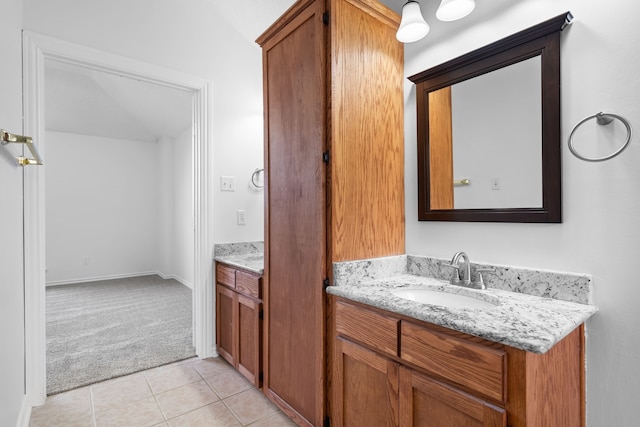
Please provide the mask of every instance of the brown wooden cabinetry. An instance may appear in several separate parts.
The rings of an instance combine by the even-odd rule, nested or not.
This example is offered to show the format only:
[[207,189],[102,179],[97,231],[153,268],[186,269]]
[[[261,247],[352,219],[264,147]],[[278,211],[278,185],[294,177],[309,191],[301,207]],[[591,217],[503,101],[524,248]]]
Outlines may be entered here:
[[218,353],[257,387],[261,387],[262,357],[262,305],[261,298],[262,279],[260,275],[243,271],[220,263],[216,263],[216,343]]
[[506,410],[473,395],[462,391],[446,383],[437,381],[414,370],[403,367],[400,370],[400,427],[450,427],[454,426],[477,427],[506,427]]
[[338,425],[345,427],[353,426],[448,427],[452,426],[513,427],[584,426],[584,331],[582,325],[545,354],[535,354],[336,297],[332,297],[332,318],[331,327],[334,337],[331,413]]
[[300,425],[322,425],[327,414],[327,358],[325,281],[331,281],[331,262],[404,254],[403,46],[394,38],[400,16],[376,0],[299,0],[257,40],[263,51],[265,131],[265,256],[264,393]]
[[337,406],[332,419],[336,426],[391,426],[398,425],[398,389],[399,383],[398,372],[399,364],[379,354],[347,340],[339,338],[336,342],[335,349],[337,357],[334,361],[334,387],[342,392],[342,401],[344,405]]

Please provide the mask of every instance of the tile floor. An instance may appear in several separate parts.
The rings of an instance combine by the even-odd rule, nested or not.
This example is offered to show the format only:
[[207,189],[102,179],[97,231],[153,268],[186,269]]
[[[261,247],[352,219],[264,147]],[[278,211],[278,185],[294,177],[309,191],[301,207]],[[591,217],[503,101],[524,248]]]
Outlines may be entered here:
[[191,427],[210,426],[220,427],[243,426],[261,427],[296,426],[258,390],[221,358],[203,359],[194,358],[122,377],[48,397],[44,405],[32,410],[30,427],[101,427],[105,426],[132,427],[156,426],[161,427],[187,426]]

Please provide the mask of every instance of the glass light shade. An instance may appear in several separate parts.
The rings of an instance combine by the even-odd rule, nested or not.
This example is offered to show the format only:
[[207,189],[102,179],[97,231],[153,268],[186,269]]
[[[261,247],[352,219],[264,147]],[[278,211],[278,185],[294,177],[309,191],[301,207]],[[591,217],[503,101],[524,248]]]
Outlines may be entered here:
[[417,41],[424,37],[429,31],[430,27],[424,19],[421,12],[419,3],[415,1],[409,1],[403,6],[401,22],[396,34],[396,38],[403,43],[408,43]]
[[465,17],[473,11],[475,7],[475,0],[442,0],[442,1],[436,12],[436,17],[441,21],[454,21]]

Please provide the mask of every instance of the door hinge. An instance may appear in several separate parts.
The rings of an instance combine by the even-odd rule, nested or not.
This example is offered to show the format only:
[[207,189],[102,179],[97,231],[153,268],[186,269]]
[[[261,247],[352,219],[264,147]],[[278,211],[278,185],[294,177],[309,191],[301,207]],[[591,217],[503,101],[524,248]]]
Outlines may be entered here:
[[331,423],[330,421],[330,417],[326,416],[328,417],[325,417],[323,423],[323,427],[330,427]]
[[323,288],[326,289],[330,284],[328,277],[327,279],[326,277],[323,281]]
[[328,25],[329,23],[329,18],[330,16],[328,11],[325,11],[322,16],[322,20],[323,24]]
[[323,162],[328,164],[330,159],[330,156],[329,151],[325,151],[324,153],[323,151]]

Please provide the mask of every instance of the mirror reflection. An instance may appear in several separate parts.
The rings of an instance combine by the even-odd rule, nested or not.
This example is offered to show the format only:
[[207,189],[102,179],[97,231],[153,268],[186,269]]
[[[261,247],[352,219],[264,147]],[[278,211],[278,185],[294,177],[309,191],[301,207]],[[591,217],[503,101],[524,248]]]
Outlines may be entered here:
[[455,209],[542,208],[542,136],[541,57],[537,56],[429,93],[429,126],[431,185],[431,209],[438,210]]

